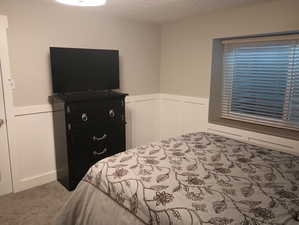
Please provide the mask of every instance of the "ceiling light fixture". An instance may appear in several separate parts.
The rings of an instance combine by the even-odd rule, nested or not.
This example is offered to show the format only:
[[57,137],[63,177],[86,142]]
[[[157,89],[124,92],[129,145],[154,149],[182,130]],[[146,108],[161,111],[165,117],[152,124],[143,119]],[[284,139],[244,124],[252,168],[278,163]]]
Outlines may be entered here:
[[106,0],[55,0],[58,2],[64,4],[76,6],[101,6],[106,4]]

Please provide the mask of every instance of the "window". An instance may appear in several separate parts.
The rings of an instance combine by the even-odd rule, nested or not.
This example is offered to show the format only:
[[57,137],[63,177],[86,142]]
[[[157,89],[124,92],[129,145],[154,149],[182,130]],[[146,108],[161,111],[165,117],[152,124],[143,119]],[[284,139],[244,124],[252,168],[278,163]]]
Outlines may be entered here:
[[290,129],[299,130],[299,35],[287,35],[283,36],[244,39],[235,39],[222,41],[224,49],[223,54],[223,84],[221,104],[221,118],[238,120],[253,123]]

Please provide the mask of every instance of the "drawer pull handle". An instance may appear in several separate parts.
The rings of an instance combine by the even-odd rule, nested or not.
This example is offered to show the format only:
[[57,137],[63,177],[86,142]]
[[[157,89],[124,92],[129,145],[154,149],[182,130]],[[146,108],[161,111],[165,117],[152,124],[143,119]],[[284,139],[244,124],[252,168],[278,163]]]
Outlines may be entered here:
[[88,121],[88,117],[86,113],[83,113],[81,116],[82,121],[87,122]]
[[93,136],[92,140],[93,138],[93,141],[97,141],[98,142],[103,140],[107,138],[107,136],[105,133],[103,136],[99,138],[100,137]]
[[107,148],[104,148],[101,152],[95,151],[97,150],[93,151],[93,155],[95,156],[99,156],[107,152]]
[[112,119],[113,118],[115,117],[115,113],[113,109],[109,110],[109,115]]

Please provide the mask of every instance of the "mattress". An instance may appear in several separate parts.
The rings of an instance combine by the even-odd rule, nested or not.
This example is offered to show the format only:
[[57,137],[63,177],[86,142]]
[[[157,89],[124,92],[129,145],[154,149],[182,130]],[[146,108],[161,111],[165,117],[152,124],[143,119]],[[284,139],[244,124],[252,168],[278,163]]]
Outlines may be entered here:
[[55,219],[54,225],[84,225],[101,224],[105,225],[132,224],[149,224],[172,225],[177,224],[248,225],[262,225],[266,224],[279,225],[299,225],[299,157],[289,154],[256,146],[213,134],[200,132],[183,135],[177,138],[172,138],[126,151],[100,161],[90,169],[70,199]]

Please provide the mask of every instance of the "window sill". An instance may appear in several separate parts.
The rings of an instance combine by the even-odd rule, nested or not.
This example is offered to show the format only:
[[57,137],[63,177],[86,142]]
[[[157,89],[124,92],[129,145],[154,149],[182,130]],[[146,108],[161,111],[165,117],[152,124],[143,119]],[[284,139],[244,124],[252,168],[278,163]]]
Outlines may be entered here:
[[263,134],[285,138],[292,140],[299,141],[299,131],[292,130],[283,128],[272,127],[268,125],[261,125],[242,121],[238,121],[233,119],[215,118],[210,118],[209,116],[209,123],[224,126],[240,129],[246,130],[248,131],[255,132]]

